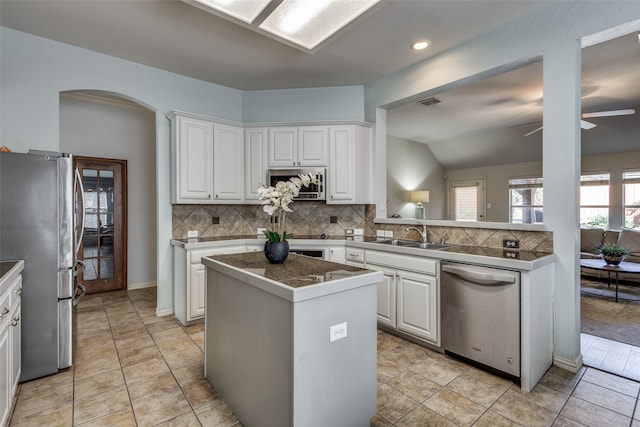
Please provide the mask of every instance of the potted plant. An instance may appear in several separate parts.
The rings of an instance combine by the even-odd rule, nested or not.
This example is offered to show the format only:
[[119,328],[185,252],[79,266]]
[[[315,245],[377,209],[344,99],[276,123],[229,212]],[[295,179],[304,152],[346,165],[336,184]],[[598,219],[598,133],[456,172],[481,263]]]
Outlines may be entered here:
[[287,181],[278,181],[275,186],[267,186],[261,185],[257,190],[265,212],[271,216],[271,223],[272,229],[265,230],[264,233],[267,238],[264,249],[265,255],[270,263],[280,263],[284,261],[288,255],[289,249],[287,239],[293,237],[293,233],[288,233],[285,229],[286,214],[293,211],[289,206],[293,200],[299,193],[300,188],[303,186],[308,187],[311,183],[318,183],[313,174],[309,174],[291,178]]
[[617,265],[622,262],[625,257],[630,254],[630,251],[626,249],[615,244],[604,243],[598,246],[598,250],[602,258],[607,264],[612,265]]

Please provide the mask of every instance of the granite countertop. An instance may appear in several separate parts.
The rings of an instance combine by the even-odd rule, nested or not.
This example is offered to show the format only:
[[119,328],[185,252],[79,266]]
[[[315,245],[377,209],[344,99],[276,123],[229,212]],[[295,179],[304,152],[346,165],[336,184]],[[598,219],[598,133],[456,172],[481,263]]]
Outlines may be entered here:
[[213,256],[209,258],[256,275],[272,280],[293,288],[300,288],[311,285],[316,285],[336,280],[366,274],[372,271],[358,267],[326,261],[311,257],[294,254],[290,254],[282,264],[270,264],[262,252],[251,252],[249,253],[233,254]]

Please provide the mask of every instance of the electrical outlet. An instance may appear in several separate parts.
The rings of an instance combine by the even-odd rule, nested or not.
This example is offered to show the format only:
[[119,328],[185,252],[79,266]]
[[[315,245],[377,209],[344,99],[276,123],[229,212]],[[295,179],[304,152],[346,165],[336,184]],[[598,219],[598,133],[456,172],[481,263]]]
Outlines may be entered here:
[[376,230],[376,236],[379,237],[384,237],[384,230]]
[[266,232],[266,228],[257,228],[257,235],[261,236],[261,234],[262,236],[265,230]]
[[330,327],[330,342],[331,342],[348,337],[347,336],[347,322],[343,322],[345,323],[338,324]]
[[504,249],[506,250],[503,250],[503,257],[506,258],[515,259],[519,259],[519,253],[518,251],[508,250]]
[[384,233],[384,237],[391,238],[393,238],[393,230],[385,230]]
[[196,230],[189,230],[187,234],[187,237],[190,238],[197,238],[198,236],[198,231]]
[[508,249],[518,249],[519,247],[519,240],[513,239],[503,239],[503,248]]

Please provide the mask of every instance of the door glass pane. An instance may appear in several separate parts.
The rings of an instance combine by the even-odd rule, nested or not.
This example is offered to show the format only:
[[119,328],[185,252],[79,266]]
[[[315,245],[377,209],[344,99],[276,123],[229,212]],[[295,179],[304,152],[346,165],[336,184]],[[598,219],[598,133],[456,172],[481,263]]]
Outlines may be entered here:
[[98,278],[97,261],[97,259],[93,258],[95,259],[85,259],[84,262],[85,263],[83,275],[82,279],[85,280],[94,280]]
[[478,197],[478,186],[471,186],[469,187],[455,187],[454,192],[455,220],[462,221],[477,221],[478,215],[478,205],[477,201]]
[[101,235],[100,240],[100,249],[99,253],[101,257],[104,256],[113,256],[113,236],[107,235]]
[[100,278],[110,278],[114,276],[113,262],[113,258],[100,258]]

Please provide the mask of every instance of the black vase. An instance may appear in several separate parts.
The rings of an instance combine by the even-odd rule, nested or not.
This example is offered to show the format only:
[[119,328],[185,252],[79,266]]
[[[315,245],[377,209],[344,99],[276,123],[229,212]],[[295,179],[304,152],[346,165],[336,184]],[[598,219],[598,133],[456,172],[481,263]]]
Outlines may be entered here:
[[289,252],[289,246],[288,241],[284,241],[274,242],[269,241],[265,242],[264,250],[265,256],[270,263],[275,264],[284,262],[288,256]]

